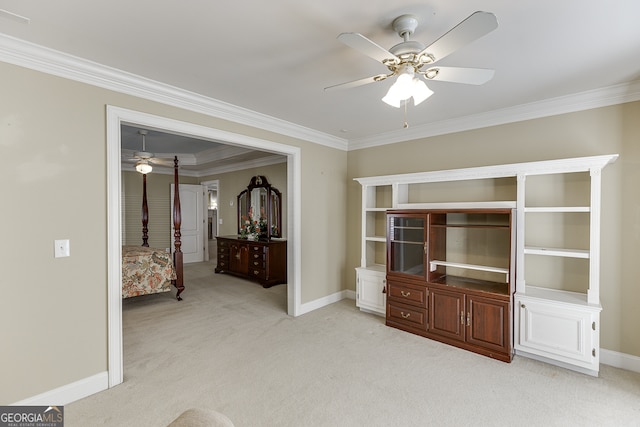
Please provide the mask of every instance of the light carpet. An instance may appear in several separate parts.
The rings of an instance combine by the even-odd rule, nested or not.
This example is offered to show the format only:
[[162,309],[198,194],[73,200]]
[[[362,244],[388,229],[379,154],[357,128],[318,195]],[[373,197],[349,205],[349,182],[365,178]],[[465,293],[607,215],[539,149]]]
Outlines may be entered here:
[[296,318],[286,315],[286,284],[264,289],[257,284],[225,275],[214,275],[212,263],[198,263],[185,265],[186,288],[183,302],[173,299],[176,292],[132,298],[123,302],[124,361],[124,384],[65,406],[65,426],[165,426],[186,409],[197,408],[220,411],[232,420],[236,427],[256,426],[640,426],[640,375],[603,365],[598,379],[518,356],[510,365],[385,326],[381,317],[360,312],[352,300],[344,300]]

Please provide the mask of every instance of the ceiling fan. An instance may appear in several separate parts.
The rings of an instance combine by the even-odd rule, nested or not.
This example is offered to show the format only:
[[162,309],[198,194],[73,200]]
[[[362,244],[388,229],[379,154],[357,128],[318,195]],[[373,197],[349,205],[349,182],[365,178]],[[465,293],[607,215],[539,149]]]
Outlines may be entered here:
[[158,158],[152,153],[146,151],[146,136],[149,132],[146,130],[138,130],[138,132],[142,138],[142,151],[137,151],[133,153],[133,158],[127,160],[131,161],[135,161],[135,167],[137,171],[143,174],[146,174],[152,171],[152,165],[150,164],[155,164],[165,166],[173,166],[173,162],[169,159]]
[[338,40],[386,66],[391,73],[377,75],[328,87],[324,90],[346,89],[384,80],[394,76],[398,77],[382,100],[392,106],[399,108],[402,101],[408,101],[412,96],[415,106],[434,94],[418,76],[431,80],[478,85],[484,84],[494,76],[494,70],[486,69],[432,66],[438,61],[464,46],[496,29],[498,25],[495,15],[489,12],[476,11],[427,47],[419,41],[410,40],[418,25],[418,18],[413,15],[401,15],[393,21],[393,28],[404,41],[387,50],[359,33],[351,32],[339,34]]

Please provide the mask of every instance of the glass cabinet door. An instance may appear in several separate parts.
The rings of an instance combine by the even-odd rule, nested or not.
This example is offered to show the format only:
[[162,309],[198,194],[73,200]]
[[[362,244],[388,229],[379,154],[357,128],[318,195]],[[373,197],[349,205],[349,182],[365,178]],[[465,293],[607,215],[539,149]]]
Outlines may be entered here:
[[409,214],[405,215],[399,214],[388,214],[388,242],[389,246],[388,251],[388,272],[392,274],[396,273],[424,278],[426,274],[425,268],[426,264],[426,235],[425,228],[427,221],[427,217],[423,215],[418,216]]

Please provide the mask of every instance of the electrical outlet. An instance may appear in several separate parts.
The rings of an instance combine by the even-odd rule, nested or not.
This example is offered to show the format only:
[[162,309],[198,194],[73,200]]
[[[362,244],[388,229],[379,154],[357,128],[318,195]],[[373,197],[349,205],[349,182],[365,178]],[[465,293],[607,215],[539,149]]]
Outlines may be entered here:
[[55,240],[54,243],[54,254],[56,258],[63,257],[69,257],[70,255],[70,243],[68,239],[63,239],[65,240]]

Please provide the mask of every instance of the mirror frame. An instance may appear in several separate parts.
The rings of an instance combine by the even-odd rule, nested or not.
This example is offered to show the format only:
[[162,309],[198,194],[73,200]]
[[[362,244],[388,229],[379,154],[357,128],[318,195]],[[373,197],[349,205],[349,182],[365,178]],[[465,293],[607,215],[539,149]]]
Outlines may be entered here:
[[[238,194],[237,199],[237,231],[239,236],[241,232],[242,216],[249,216],[249,212],[252,206],[250,196],[255,188],[266,192],[266,206],[260,206],[264,207],[267,224],[270,224],[265,233],[260,237],[268,239],[272,237],[278,238],[282,237],[282,196],[281,192],[271,185],[268,181],[265,176],[259,175],[252,177],[249,184],[245,190]],[[276,231],[272,232],[274,222],[276,226]],[[244,207],[242,202],[243,196],[245,199]],[[260,212],[260,207],[256,210]]]

